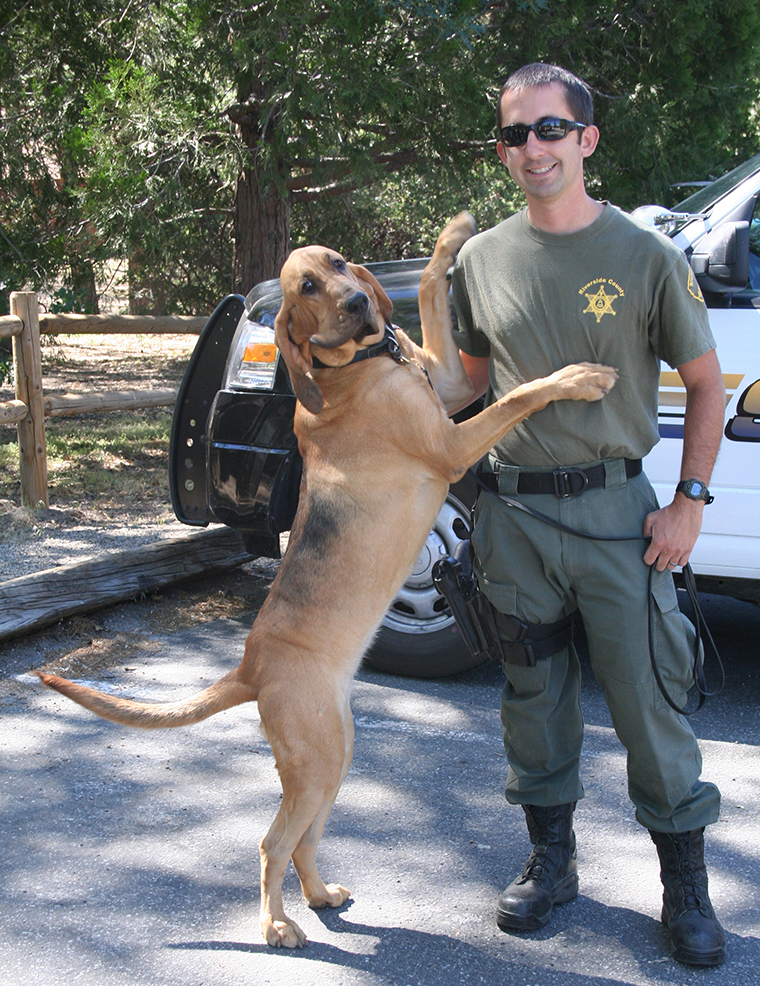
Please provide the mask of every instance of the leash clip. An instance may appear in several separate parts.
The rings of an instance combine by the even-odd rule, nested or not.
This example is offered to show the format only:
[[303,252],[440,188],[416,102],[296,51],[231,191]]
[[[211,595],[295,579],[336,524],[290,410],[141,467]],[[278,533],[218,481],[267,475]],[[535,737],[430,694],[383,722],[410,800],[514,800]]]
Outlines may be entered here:
[[403,354],[400,345],[390,324],[386,324],[386,331],[384,340],[387,344],[387,350],[395,362],[399,364],[409,363],[409,361]]

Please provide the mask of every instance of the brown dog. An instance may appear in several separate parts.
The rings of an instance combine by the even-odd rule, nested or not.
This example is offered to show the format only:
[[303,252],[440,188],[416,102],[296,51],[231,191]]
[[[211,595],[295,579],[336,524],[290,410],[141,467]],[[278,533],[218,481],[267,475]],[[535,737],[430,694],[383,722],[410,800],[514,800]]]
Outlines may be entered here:
[[462,403],[470,388],[452,339],[446,273],[460,247],[475,229],[470,216],[462,215],[442,232],[419,289],[424,347],[418,347],[399,331],[400,362],[382,352],[375,358],[361,358],[383,340],[392,304],[371,274],[323,246],[294,250],[281,271],[283,301],[274,328],[298,398],[294,426],[305,465],[298,511],[280,570],[249,634],[240,667],[185,702],[154,705],[121,700],[41,672],[43,682],[101,716],[123,725],[157,729],[194,723],[240,703],[257,700],[263,730],[272,748],[283,789],[282,806],[261,844],[261,929],[269,945],[299,947],[306,941],[302,930],[283,911],[282,879],[291,858],[310,907],[339,906],[350,896],[344,886],[323,883],[314,862],[323,827],[353,756],[353,722],[349,701],[352,678],[385,612],[410,571],[444,501],[449,486],[516,424],[554,399],[598,400],[615,384],[616,370],[589,364],[566,367],[547,378],[526,384],[459,426],[450,420],[428,377],[438,385],[448,403]]

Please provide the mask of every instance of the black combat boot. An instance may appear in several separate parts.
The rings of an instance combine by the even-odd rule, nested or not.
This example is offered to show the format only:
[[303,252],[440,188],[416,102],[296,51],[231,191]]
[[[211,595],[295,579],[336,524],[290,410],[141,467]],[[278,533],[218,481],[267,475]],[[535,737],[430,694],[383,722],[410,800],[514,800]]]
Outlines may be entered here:
[[661,879],[664,887],[663,904],[661,919],[670,932],[673,957],[683,963],[701,966],[713,966],[721,964],[725,957],[725,934],[717,919],[708,895],[708,881],[704,858],[703,828],[682,833],[670,834],[652,831],[650,835],[657,849],[661,865]]
[[578,888],[576,842],[572,822],[575,803],[546,807],[524,805],[530,840],[534,847],[523,871],[502,893],[497,903],[497,924],[503,930],[535,930],[547,924],[550,919],[554,905],[567,902],[577,896]]

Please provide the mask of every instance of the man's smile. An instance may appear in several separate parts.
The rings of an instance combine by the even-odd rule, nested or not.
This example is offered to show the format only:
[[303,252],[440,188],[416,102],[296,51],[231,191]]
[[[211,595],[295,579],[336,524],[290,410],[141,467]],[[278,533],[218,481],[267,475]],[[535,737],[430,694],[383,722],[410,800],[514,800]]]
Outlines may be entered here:
[[552,163],[552,164],[540,167],[536,167],[525,169],[531,174],[538,175],[545,174],[552,170],[556,165],[556,163]]

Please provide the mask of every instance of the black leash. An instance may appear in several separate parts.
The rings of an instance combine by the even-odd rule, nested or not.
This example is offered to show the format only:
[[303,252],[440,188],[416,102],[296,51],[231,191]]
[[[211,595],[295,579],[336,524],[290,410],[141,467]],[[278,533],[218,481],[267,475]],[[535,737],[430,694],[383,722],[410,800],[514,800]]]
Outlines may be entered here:
[[[678,713],[685,716],[694,715],[703,705],[707,697],[715,697],[723,689],[725,682],[725,670],[713,638],[708,629],[699,605],[695,577],[688,562],[682,569],[685,589],[693,609],[696,635],[692,678],[699,694],[698,706],[690,711],[677,705],[668,692],[657,666],[654,650],[654,619],[652,581],[655,569],[653,565],[649,567],[648,580],[648,607],[649,655],[656,683],[667,703]],[[522,503],[518,500],[496,491],[482,480],[476,471],[471,469],[470,473],[480,488],[496,496],[508,506],[521,511],[558,530],[580,538],[599,541],[650,541],[644,534],[630,535],[597,535],[570,527]],[[708,691],[704,672],[705,654],[704,639],[708,642],[717,660],[720,671],[720,685],[713,691]]]

